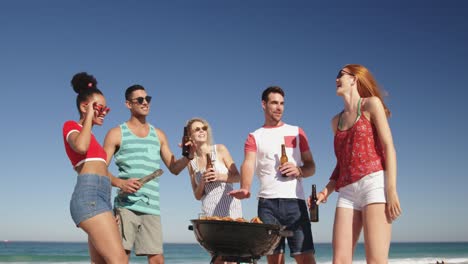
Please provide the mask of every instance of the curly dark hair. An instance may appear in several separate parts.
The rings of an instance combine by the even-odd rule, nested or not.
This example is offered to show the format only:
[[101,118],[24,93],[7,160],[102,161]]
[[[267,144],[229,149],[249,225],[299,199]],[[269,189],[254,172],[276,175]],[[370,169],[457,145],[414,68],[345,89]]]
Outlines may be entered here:
[[71,81],[71,85],[72,85],[74,91],[78,94],[76,100],[76,104],[78,111],[79,112],[80,112],[80,108],[79,108],[81,103],[88,100],[89,98],[95,94],[98,94],[103,95],[103,94],[97,87],[97,81],[94,76],[89,74],[85,72],[81,72],[74,75]]

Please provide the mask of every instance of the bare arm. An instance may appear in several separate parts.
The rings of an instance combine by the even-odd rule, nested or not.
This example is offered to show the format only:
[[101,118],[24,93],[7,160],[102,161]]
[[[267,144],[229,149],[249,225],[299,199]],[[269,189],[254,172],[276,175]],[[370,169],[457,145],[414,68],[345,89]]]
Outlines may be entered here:
[[193,193],[195,197],[197,200],[201,200],[204,194],[204,189],[205,183],[202,179],[197,185],[196,178],[196,176],[194,171],[191,165],[189,163],[188,167]]
[[301,177],[307,177],[312,176],[314,175],[316,171],[316,167],[311,151],[309,150],[310,151],[303,152],[301,153],[301,157],[303,162],[303,166],[300,167],[300,170],[302,173]]
[[243,162],[241,166],[241,182],[240,180],[241,189],[232,191],[229,194],[239,199],[242,199],[249,198],[251,194],[250,193],[251,186],[253,178],[254,171],[256,158],[256,152],[249,151],[245,151],[245,157]]
[[221,174],[220,176],[220,180],[223,181],[233,183],[240,182],[240,174],[228,150],[224,145],[219,144],[218,146],[217,144],[217,150],[218,154],[221,154],[222,160],[228,170],[227,174]]
[[307,138],[304,131],[301,129],[299,129],[299,141],[301,152],[301,160],[303,165],[299,166],[291,162],[288,162],[280,166],[279,169],[282,175],[285,175],[289,177],[308,177],[314,175],[316,170],[316,166],[311,152],[309,146]]
[[91,139],[92,122],[94,115],[93,102],[88,104],[82,128],[80,132],[73,132],[68,136],[67,140],[71,148],[76,152],[80,154],[84,154],[88,151]]
[[370,97],[365,105],[365,111],[369,112],[371,121],[375,126],[385,154],[386,185],[387,203],[387,210],[390,217],[394,220],[401,214],[401,210],[398,196],[396,188],[397,167],[396,154],[391,132],[383,106],[380,100],[376,97]]
[[[120,127],[115,127],[110,130],[106,135],[104,142],[104,149],[107,155],[107,159],[106,161],[108,166],[110,165],[113,156],[120,146],[121,142],[121,132]],[[135,178],[124,180],[114,176],[108,170],[108,175],[110,178],[112,186],[120,188],[123,191],[129,193],[133,193],[137,191],[141,186],[137,179]]]
[[[324,189],[317,194],[317,204],[324,203],[327,201],[328,196],[334,192],[335,190],[336,185],[336,181],[334,179],[330,179]],[[333,134],[335,134],[337,130],[338,122],[339,118],[339,114],[332,119],[331,123]],[[332,175],[336,175],[339,171],[339,167],[338,163],[337,163],[334,170]],[[334,176],[330,177],[333,178],[333,177]]]
[[[177,175],[186,167],[190,160],[189,159],[185,157],[181,157],[180,159],[176,159],[169,147],[168,141],[166,136],[164,132],[163,133],[160,129],[156,129],[157,134],[160,141],[160,152],[162,160],[166,166],[172,174]],[[190,154],[193,155],[193,153]]]

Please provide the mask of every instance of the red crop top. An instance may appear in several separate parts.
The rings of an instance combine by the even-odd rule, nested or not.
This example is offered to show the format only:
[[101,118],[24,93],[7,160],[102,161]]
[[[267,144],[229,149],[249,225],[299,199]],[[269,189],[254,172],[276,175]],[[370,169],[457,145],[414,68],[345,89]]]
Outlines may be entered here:
[[81,132],[82,126],[75,121],[68,121],[64,123],[63,130],[63,138],[66,152],[73,166],[76,167],[87,161],[98,160],[102,161],[106,163],[107,155],[103,148],[96,139],[92,133],[91,138],[90,144],[88,150],[86,154],[80,154],[74,151],[71,147],[67,140],[68,136],[74,131]]

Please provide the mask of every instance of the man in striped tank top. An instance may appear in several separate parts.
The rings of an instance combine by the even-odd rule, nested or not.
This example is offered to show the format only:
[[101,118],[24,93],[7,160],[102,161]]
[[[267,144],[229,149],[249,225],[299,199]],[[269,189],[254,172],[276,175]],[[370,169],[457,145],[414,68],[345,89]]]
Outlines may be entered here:
[[[280,225],[293,232],[293,236],[287,238],[291,256],[299,263],[315,263],[314,252],[314,246],[302,182],[302,178],[312,176],[315,172],[315,163],[304,131],[299,127],[286,124],[282,121],[284,106],[284,91],[279,87],[274,86],[266,88],[262,95],[262,105],[265,121],[263,126],[249,135],[245,144],[245,154],[244,161],[241,167],[241,189],[230,192],[232,196],[240,199],[249,198],[252,180],[254,173],[258,176],[260,183],[260,189],[258,195],[258,216],[264,223]],[[284,263],[285,239],[283,238],[277,248],[267,256],[268,263]],[[280,166],[280,159],[282,152],[281,144],[284,144],[289,161]]]
[[119,228],[128,259],[132,249],[138,255],[146,255],[149,263],[164,263],[162,239],[162,230],[160,218],[159,188],[159,177],[141,186],[137,180],[160,168],[161,160],[171,173],[177,175],[184,169],[193,157],[194,153],[190,153],[189,158],[183,157],[177,160],[170,149],[167,138],[164,132],[148,123],[146,119],[150,110],[151,96],[147,95],[143,85],[132,85],[125,92],[126,105],[131,114],[130,120],[112,129],[107,133],[104,144],[104,148],[107,154],[107,165],[114,158],[119,172],[117,177],[112,177],[112,185],[121,189],[127,195],[117,195],[114,201],[114,207],[119,219]]

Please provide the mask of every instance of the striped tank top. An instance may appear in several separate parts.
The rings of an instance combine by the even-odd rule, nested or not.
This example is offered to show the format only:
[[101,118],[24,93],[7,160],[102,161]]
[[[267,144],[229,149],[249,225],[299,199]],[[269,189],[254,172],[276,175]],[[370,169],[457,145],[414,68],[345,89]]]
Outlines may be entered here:
[[[240,200],[227,194],[233,190],[233,184],[219,181],[205,183],[204,195],[201,200],[202,204],[201,211],[206,216],[213,216],[237,218],[242,217],[242,209]],[[212,162],[216,172],[225,174],[229,172],[224,163],[216,158],[216,145],[213,145],[211,152]],[[194,170],[197,184],[202,180],[202,176],[206,168],[199,168],[196,159],[192,159],[191,165]]]
[[[114,156],[115,162],[118,168],[118,177],[123,179],[134,178],[141,178],[151,173],[160,168],[160,142],[154,127],[150,125],[149,134],[145,137],[138,137],[129,129],[126,123],[120,125],[122,137],[120,147]],[[160,215],[159,190],[159,177],[142,186],[136,193],[116,196],[113,204],[117,208],[123,207],[138,212],[154,215]]]

